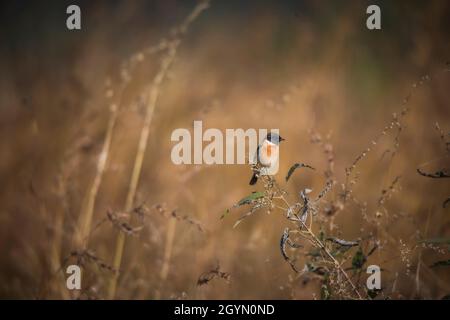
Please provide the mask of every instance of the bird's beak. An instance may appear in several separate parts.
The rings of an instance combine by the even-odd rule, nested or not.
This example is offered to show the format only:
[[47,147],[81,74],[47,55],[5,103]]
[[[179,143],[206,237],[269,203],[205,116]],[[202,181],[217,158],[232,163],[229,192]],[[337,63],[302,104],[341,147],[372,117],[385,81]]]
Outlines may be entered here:
[[280,136],[279,139],[280,142],[283,141],[287,140],[285,139]]

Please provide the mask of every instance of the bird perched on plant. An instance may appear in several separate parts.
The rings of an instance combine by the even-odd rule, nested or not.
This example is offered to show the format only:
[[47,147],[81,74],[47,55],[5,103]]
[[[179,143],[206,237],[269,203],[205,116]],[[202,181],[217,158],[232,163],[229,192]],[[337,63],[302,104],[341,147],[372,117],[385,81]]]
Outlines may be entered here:
[[[278,162],[279,152],[279,146],[280,142],[286,140],[278,134],[273,132],[269,132],[264,140],[257,148],[255,156],[255,164],[260,168],[269,168],[274,165],[277,160]],[[257,184],[256,183],[261,170],[256,169],[254,172],[249,183],[251,185]]]

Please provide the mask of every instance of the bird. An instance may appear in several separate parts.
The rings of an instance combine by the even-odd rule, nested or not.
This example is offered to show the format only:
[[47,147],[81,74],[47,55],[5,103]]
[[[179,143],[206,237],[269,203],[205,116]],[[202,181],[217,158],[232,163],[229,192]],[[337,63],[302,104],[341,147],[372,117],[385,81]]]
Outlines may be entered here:
[[[266,168],[270,167],[278,160],[279,150],[279,145],[281,141],[285,141],[287,139],[282,138],[278,133],[269,132],[264,140],[257,148],[255,156],[255,163],[260,167]],[[259,171],[254,171],[250,181],[248,185],[255,185],[258,179]]]

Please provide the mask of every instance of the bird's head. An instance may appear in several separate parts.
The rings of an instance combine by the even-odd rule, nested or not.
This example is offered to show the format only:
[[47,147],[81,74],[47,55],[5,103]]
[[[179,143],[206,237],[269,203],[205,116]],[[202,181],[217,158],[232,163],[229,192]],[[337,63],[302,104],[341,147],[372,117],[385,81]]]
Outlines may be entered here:
[[278,134],[273,132],[269,132],[266,137],[266,141],[267,140],[272,143],[278,145],[280,142],[286,140],[283,138]]

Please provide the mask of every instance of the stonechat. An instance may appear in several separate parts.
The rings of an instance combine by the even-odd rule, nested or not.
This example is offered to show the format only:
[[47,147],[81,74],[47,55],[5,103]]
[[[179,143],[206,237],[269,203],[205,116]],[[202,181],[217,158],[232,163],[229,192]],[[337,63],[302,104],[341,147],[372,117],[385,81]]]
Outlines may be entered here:
[[[258,147],[255,156],[255,162],[259,168],[268,168],[272,166],[278,160],[279,154],[279,146],[280,142],[286,140],[276,133],[269,132],[264,140]],[[251,185],[257,184],[256,183],[261,170],[255,170],[253,174],[249,183]]]

